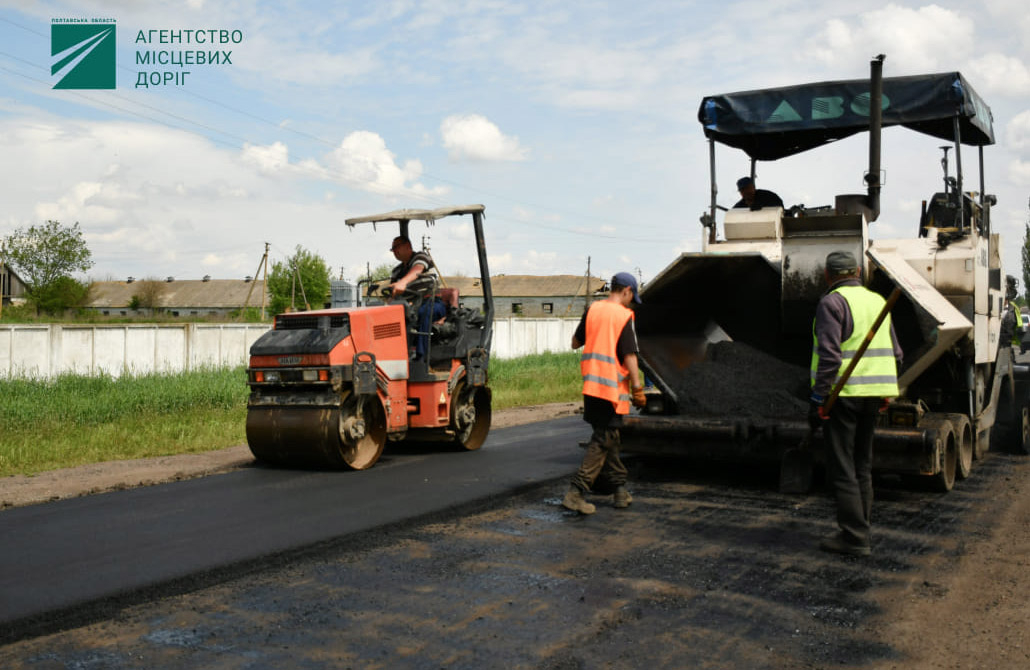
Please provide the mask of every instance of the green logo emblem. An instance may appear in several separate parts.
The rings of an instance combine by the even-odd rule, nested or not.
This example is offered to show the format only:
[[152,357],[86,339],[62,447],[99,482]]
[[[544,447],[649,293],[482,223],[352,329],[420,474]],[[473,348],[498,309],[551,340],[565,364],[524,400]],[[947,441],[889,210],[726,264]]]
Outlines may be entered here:
[[54,59],[51,74],[60,77],[53,89],[115,89],[115,78],[116,28],[114,23],[81,24],[55,23],[51,25],[51,55]]

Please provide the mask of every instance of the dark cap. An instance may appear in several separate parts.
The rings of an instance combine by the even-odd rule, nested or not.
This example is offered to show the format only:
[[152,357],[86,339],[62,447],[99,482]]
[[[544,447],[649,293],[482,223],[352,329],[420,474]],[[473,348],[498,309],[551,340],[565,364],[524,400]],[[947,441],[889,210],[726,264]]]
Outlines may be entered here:
[[858,269],[857,261],[852,253],[844,251],[834,251],[827,256],[826,261],[826,270],[832,275],[839,275],[848,274],[854,272]]
[[748,176],[746,176],[737,180],[736,184],[738,191],[748,186],[753,186],[754,182],[752,178]]
[[613,290],[614,290],[616,286],[623,287],[628,287],[632,288],[634,302],[641,303],[638,292],[638,286],[636,278],[631,274],[627,272],[618,272],[612,278],[610,284]]

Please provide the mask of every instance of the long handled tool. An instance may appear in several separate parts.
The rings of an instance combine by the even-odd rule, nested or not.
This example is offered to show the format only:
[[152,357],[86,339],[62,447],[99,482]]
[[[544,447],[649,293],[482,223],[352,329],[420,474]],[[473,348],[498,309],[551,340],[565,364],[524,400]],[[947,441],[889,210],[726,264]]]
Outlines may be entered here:
[[[810,429],[808,433],[797,447],[788,449],[784,452],[780,472],[780,491],[786,493],[806,493],[811,486],[813,459],[811,451],[811,444],[814,440],[815,429]],[[823,405],[823,414],[827,415],[835,403],[841,391],[853,372],[857,364],[868,348],[873,338],[901,295],[901,289],[896,287],[892,292],[846,368],[837,381]]]

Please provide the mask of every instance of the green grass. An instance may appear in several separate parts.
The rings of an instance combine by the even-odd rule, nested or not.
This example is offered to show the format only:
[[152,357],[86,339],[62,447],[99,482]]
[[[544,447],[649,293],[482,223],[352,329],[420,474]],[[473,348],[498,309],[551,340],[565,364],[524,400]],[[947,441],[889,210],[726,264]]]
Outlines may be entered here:
[[493,393],[492,405],[495,410],[521,406],[581,400],[581,378],[579,366],[580,354],[572,351],[564,353],[548,353],[506,360],[494,359],[490,362],[490,386]]
[[51,381],[16,379],[0,380],[0,397],[4,398],[4,407],[0,415],[0,475],[25,474],[95,462],[204,451],[241,443],[244,439],[245,406],[248,392],[243,368],[225,370],[207,370],[176,374],[112,377],[61,376]]
[[[170,374],[155,374],[115,378],[65,375],[50,381],[0,378],[0,476],[27,474],[97,462],[201,452],[245,443],[246,400],[249,392],[243,367]],[[578,400],[580,396],[579,354],[571,352],[491,361],[490,376],[494,409]]]

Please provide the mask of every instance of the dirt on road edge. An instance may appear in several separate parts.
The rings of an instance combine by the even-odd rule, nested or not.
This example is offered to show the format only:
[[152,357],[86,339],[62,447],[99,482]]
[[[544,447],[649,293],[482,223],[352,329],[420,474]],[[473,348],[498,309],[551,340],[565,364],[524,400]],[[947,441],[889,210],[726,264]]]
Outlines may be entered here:
[[[253,465],[255,460],[246,444],[207,452],[140,459],[104,462],[45,472],[32,476],[11,476],[0,479],[0,509],[23,506],[105,492],[163,483],[228,472]],[[497,429],[541,421],[574,414],[582,409],[581,403],[556,403],[494,411],[490,427]]]

